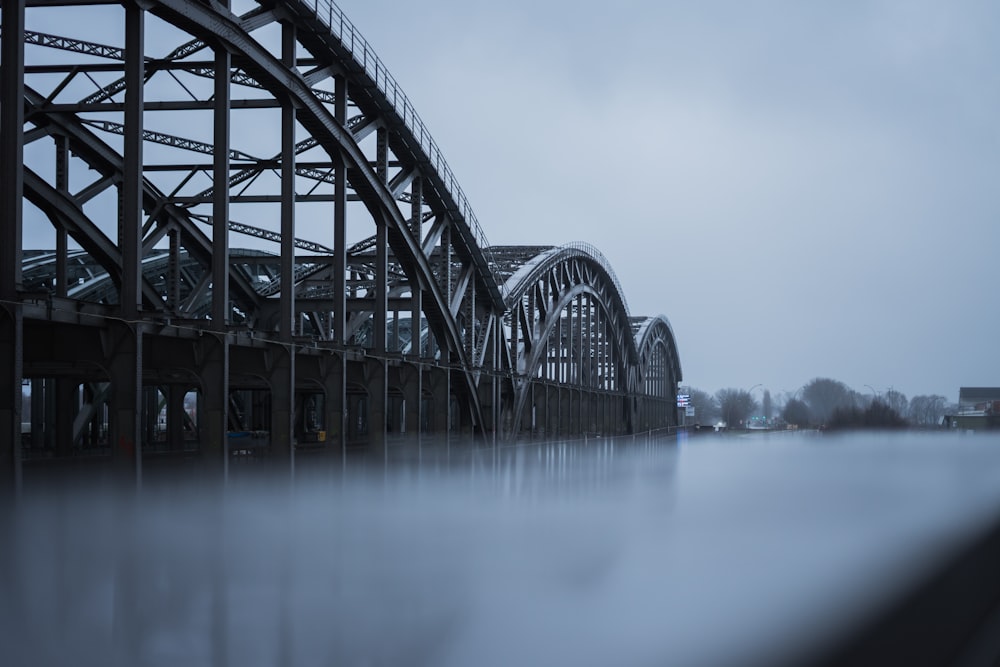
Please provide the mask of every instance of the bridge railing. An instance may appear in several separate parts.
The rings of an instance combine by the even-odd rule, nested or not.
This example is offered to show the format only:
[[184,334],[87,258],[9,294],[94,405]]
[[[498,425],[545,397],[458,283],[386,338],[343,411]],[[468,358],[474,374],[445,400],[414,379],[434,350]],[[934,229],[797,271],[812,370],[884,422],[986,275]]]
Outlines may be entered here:
[[311,4],[318,19],[330,29],[332,35],[336,36],[389,102],[428,158],[430,163],[442,180],[448,192],[457,204],[459,212],[464,219],[494,273],[494,280],[502,295],[504,286],[495,273],[495,261],[489,249],[490,245],[468,201],[441,152],[405,94],[371,47],[333,0],[305,0],[306,4]]
[[615,272],[608,259],[594,246],[585,242],[572,242],[559,247],[580,250],[594,257],[605,270],[611,278],[620,296],[627,315],[632,315],[626,298],[624,290]]

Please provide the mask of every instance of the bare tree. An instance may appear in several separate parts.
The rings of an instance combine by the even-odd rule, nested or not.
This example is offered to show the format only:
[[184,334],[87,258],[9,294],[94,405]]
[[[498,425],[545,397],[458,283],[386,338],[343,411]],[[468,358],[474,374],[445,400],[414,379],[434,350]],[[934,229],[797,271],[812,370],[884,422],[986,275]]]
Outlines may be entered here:
[[916,425],[927,426],[933,426],[940,425],[941,421],[947,410],[947,402],[945,397],[940,395],[919,395],[913,397],[910,401],[908,414],[911,422]]
[[715,398],[707,392],[694,388],[689,389],[690,403],[695,409],[695,421],[701,424],[714,424],[719,417],[719,406]]
[[852,389],[851,392],[851,400],[853,405],[859,407],[866,407],[876,400],[875,396],[860,392]]
[[722,419],[730,428],[744,425],[749,416],[759,407],[748,391],[730,388],[717,391],[715,398],[718,402]]
[[827,378],[815,378],[804,386],[802,392],[803,400],[808,404],[813,419],[820,423],[826,423],[838,408],[846,409],[854,407],[854,392],[842,382]]
[[902,416],[908,413],[909,402],[905,394],[897,390],[890,388],[884,395],[881,400],[898,415]]
[[802,427],[810,425],[811,417],[809,408],[804,401],[793,398],[786,403],[782,412],[782,417],[786,423]]

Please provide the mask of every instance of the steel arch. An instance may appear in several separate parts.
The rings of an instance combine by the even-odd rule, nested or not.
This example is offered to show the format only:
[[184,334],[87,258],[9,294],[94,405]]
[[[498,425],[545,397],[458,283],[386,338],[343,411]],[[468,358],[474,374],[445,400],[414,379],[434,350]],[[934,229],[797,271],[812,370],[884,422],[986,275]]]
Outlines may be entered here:
[[[513,374],[510,422],[513,434],[522,428],[524,407],[537,384],[551,382],[574,387],[576,391],[605,395],[624,404],[624,424],[618,425],[626,430],[634,428],[634,408],[630,405],[639,389],[639,357],[624,294],[611,266],[597,249],[587,244],[577,243],[557,247],[495,248],[493,254],[506,259],[506,304],[505,331],[508,337],[508,355]],[[558,411],[572,411],[574,407],[559,398]]]
[[663,314],[653,317],[633,318],[633,326],[639,359],[639,371],[642,387],[638,418],[642,427],[652,428],[665,422],[676,426],[677,420],[675,401],[676,391],[683,377],[675,336],[669,321]]
[[639,358],[640,369],[644,378],[648,376],[648,370],[658,349],[664,354],[671,375],[674,379],[673,385],[674,389],[682,379],[682,371],[675,337],[672,326],[666,316],[661,314],[653,317],[633,318],[633,326]]
[[[517,424],[533,385],[546,382],[550,392],[572,391],[618,405],[614,428],[634,429],[647,375],[661,357],[676,360],[676,351],[661,335],[649,360],[634,337],[624,292],[607,260],[592,246],[496,248],[489,246],[462,190],[413,107],[368,44],[330,0],[259,0],[239,16],[221,3],[193,0],[14,0],[4,5],[2,135],[55,163],[56,169],[5,169],[0,184],[4,254],[0,327],[4,367],[14,379],[71,373],[76,364],[64,357],[48,365],[37,360],[63,334],[82,332],[78,355],[87,363],[103,363],[116,392],[113,412],[124,420],[113,435],[125,444],[139,442],[142,378],[169,378],[173,358],[202,376],[217,449],[228,422],[225,393],[233,378],[254,376],[273,389],[278,436],[292,449],[297,392],[326,392],[328,420],[344,439],[347,387],[365,386],[382,441],[389,392],[403,395],[409,423],[423,422],[420,403],[429,395],[445,413],[432,430],[517,434],[518,426],[500,426],[500,416]],[[122,45],[103,44],[71,21],[59,22],[60,36],[22,27],[19,11],[63,7],[114,15]],[[40,254],[22,248],[22,197],[55,229],[56,251]],[[235,118],[243,113],[272,114],[249,133],[238,133]],[[45,335],[24,345],[24,323]],[[212,115],[203,129],[184,114]],[[230,247],[234,233],[251,239],[246,247]],[[147,22],[168,27],[147,40]],[[0,412],[4,432],[18,411]],[[249,221],[232,210],[251,211]]]
[[[295,2],[264,3],[239,18],[218,4],[168,0],[143,4],[149,12],[195,37],[162,59],[149,58],[144,85],[159,71],[182,72],[195,76],[231,79],[231,86],[250,85],[272,97],[243,100],[250,106],[279,108],[293,103],[297,124],[310,134],[277,158],[258,160],[247,151],[227,150],[236,172],[229,180],[227,200],[251,200],[234,188],[317,147],[327,154],[307,167],[295,166],[296,177],[336,186],[337,165],[352,193],[340,200],[362,202],[377,234],[353,246],[342,262],[348,288],[371,305],[349,306],[340,314],[339,336],[333,334],[334,313],[320,314],[332,301],[303,283],[325,280],[336,289],[336,261],[307,262],[294,257],[291,280],[283,264],[266,288],[251,284],[242,271],[228,271],[228,282],[237,288],[233,311],[248,313],[247,324],[260,335],[282,337],[280,320],[264,296],[296,294],[295,319],[312,323],[297,331],[346,346],[368,318],[376,331],[390,321],[385,312],[408,297],[415,322],[434,333],[433,346],[409,351],[432,359],[457,381],[451,390],[462,396],[473,428],[484,429],[486,420],[480,405],[480,366],[497,362],[487,352],[500,340],[496,328],[503,302],[484,255],[481,230],[442,155],[383,66],[338,10],[338,35],[350,37],[349,44],[320,26],[317,7]],[[125,69],[121,64],[105,66],[103,61],[125,61],[126,50],[83,40],[25,31],[25,43],[94,57],[62,68],[63,81],[41,94],[27,87],[25,145],[45,136],[66,139],[70,151],[104,176],[88,188],[95,190],[121,186],[129,169],[120,151],[95,136],[98,131],[126,137],[129,125],[87,114],[120,114],[128,104],[115,99],[125,89],[125,76],[78,102],[66,101],[63,91],[80,72]],[[186,195],[183,183],[171,192],[160,191],[150,179],[158,173],[144,169],[142,206],[148,216],[142,241],[146,253],[173,228],[185,232],[182,252],[203,262],[201,304],[209,302],[214,249],[194,221],[212,223],[212,217],[195,212],[199,204],[211,203],[218,189],[214,186]],[[81,209],[94,193],[72,192],[28,172],[26,195],[58,226],[72,228],[72,237],[96,258],[110,280],[121,290],[123,255]],[[285,63],[252,37],[251,32],[275,23],[295,41],[293,61]],[[210,154],[212,145],[190,138],[140,127],[143,142]],[[212,100],[167,100],[142,104],[146,114],[158,109],[212,109]],[[216,77],[215,63],[189,63],[185,60],[204,50],[226,53],[235,67]],[[170,310],[142,278],[145,311]],[[371,341],[375,359],[391,352],[383,334]],[[379,136],[374,158],[362,149],[361,142],[372,133]],[[59,66],[28,67],[28,75],[59,73]],[[60,0],[28,1],[30,7],[57,6]],[[229,228],[243,232],[254,227],[229,221]],[[312,252],[337,251],[312,243]],[[345,110],[350,106],[360,112],[348,120]],[[198,164],[187,168],[189,179],[199,171]],[[282,244],[282,233],[271,233],[271,240]],[[294,193],[293,199],[315,197],[308,194]],[[172,169],[186,170],[178,160]]]
[[[242,68],[276,97],[290,97],[296,109],[296,119],[328,154],[331,161],[346,161],[349,181],[379,227],[385,230],[389,246],[413,285],[417,284],[430,300],[424,302],[430,326],[434,328],[451,358],[447,361],[459,364],[459,378],[466,383],[466,399],[476,426],[482,427],[484,419],[470,362],[476,351],[469,326],[464,334],[457,317],[463,295],[445,294],[432,267],[430,254],[404,218],[385,172],[386,155],[377,158],[382,164],[372,165],[360,148],[353,133],[332,114],[301,75],[275,57],[244,30],[237,17],[219,5],[207,5],[191,0],[156,0],[149,10],[203,40],[221,41],[229,51],[240,57]],[[389,128],[392,136],[386,140],[401,149],[396,156],[405,170],[422,175],[436,186],[447,182],[436,170],[444,161],[432,162],[403,120],[379,89],[379,74],[385,75],[384,68],[376,67],[373,80],[363,63],[358,63],[351,52],[345,53],[344,44],[327,30],[316,30],[322,23],[316,5],[288,0],[274,4],[275,16],[298,28],[297,39],[320,63],[314,70],[331,79],[334,67],[346,75],[349,89],[356,88],[369,99],[355,100],[368,120],[365,127],[377,124]],[[473,290],[482,285],[495,303],[498,292],[473,233],[448,189],[428,188],[423,194],[434,207],[438,204],[454,235],[455,247],[471,275],[466,278],[465,289],[474,274]],[[412,180],[412,174],[402,180]]]

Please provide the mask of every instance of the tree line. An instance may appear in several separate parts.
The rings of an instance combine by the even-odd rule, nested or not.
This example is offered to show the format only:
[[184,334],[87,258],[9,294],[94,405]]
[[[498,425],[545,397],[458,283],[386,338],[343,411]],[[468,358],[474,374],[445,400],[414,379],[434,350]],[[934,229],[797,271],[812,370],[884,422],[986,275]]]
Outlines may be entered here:
[[752,391],[733,388],[722,389],[712,394],[692,387],[689,392],[691,405],[695,408],[695,422],[708,425],[722,422],[731,428],[744,428],[757,421],[767,425],[786,424],[804,428],[868,428],[937,427],[950,407],[945,397],[940,395],[918,395],[908,399],[904,393],[892,388],[880,394],[872,389],[869,394],[855,391],[842,382],[828,378],[815,378],[799,389],[775,400],[767,389],[762,391],[760,402],[755,398]]

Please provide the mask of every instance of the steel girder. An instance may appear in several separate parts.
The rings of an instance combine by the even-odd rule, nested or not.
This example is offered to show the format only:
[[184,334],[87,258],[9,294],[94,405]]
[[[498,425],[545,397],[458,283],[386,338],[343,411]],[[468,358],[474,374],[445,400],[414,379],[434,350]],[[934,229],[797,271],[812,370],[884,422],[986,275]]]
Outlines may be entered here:
[[[121,183],[124,166],[122,158],[112,147],[102,141],[72,114],[44,112],[44,98],[35,91],[28,89],[25,96],[26,116],[37,128],[27,136],[31,143],[46,137],[67,139],[69,150],[102,176],[73,194],[67,187],[52,186],[26,168],[25,196],[43,211],[56,224],[74,223],[71,236],[98,261],[113,280],[119,281],[121,270],[120,253],[111,239],[104,235],[84,210],[84,204],[102,190]],[[184,248],[205,267],[211,266],[212,242],[194,223],[187,211],[165,202],[165,195],[148,179],[143,180],[143,207],[150,220],[142,244],[147,252],[172,229],[182,235]],[[247,312],[253,312],[259,304],[256,293],[244,276],[237,274],[230,277],[238,306]],[[162,296],[145,288],[146,308],[155,309],[164,307]]]
[[656,356],[661,356],[672,379],[671,394],[663,394],[664,398],[674,398],[673,394],[682,378],[682,371],[674,333],[668,319],[663,314],[652,317],[633,318],[633,328],[638,352],[641,375],[645,380],[650,374],[650,369]]
[[[154,81],[170,76],[184,99],[144,95],[140,112],[213,110],[213,96],[190,81],[225,78],[233,90],[246,91],[246,99],[227,99],[227,111],[293,108],[299,136],[285,141],[279,153],[234,144],[256,139],[234,133],[224,147],[230,176],[225,180],[226,203],[288,201],[287,186],[277,195],[272,174],[280,170],[293,182],[291,200],[306,205],[336,201],[331,189],[349,187],[348,201],[361,202],[376,233],[339,246],[272,231],[254,215],[251,224],[224,221],[230,230],[283,246],[282,254],[226,249],[234,321],[278,338],[277,296],[294,293],[295,335],[346,346],[355,337],[393,321],[395,341],[376,334],[370,355],[424,354],[425,345],[413,346],[428,331],[438,346],[425,351],[451,370],[474,426],[487,424],[480,401],[492,401],[480,380],[503,378],[507,399],[521,412],[529,384],[537,378],[597,392],[615,393],[632,400],[643,393],[650,368],[663,366],[676,385],[681,372],[669,323],[655,317],[637,341],[623,292],[607,260],[590,246],[496,248],[488,246],[460,187],[413,108],[367,44],[330,0],[264,0],[241,17],[212,0],[143,0],[144,11],[193,37],[161,57],[146,56],[143,81],[152,92]],[[45,136],[59,142],[100,176],[71,190],[66,179],[53,183],[25,168],[25,195],[60,228],[65,229],[101,268],[71,295],[112,304],[123,269],[122,252],[83,208],[100,193],[125,181],[129,171],[120,146],[127,139],[171,151],[166,160],[143,160],[140,199],[145,216],[139,262],[145,317],[158,310],[188,317],[210,317],[215,247],[197,223],[214,225],[217,219],[203,209],[219,199],[219,163],[200,164],[175,157],[179,152],[212,154],[215,146],[193,127],[153,129],[140,120],[138,132],[117,120],[129,105],[116,100],[124,91],[125,49],[71,36],[26,31],[24,41],[34,49],[60,50],[76,61],[27,65],[24,76],[48,82],[25,90],[24,141],[29,146]],[[278,25],[293,41],[278,55],[255,31]],[[27,0],[28,7],[107,5],[101,0]],[[349,300],[339,332],[334,328],[338,283]],[[192,58],[203,50],[228,53],[229,71],[217,71],[218,60]],[[400,336],[400,313],[411,311],[409,341]],[[66,249],[52,259],[65,278]],[[310,254],[287,259],[291,245]]]
[[[327,152],[332,160],[345,159],[349,164],[350,183],[369,209],[377,224],[386,224],[391,230],[390,241],[400,261],[424,269],[419,273],[426,278],[434,278],[429,259],[420,249],[388,186],[373,169],[350,131],[339,123],[330,112],[312,93],[311,89],[297,72],[290,71],[240,27],[237,17],[217,6],[209,6],[188,0],[164,0],[153,3],[152,12],[182,27],[192,34],[223,41],[227,47],[245,60],[245,68],[263,85],[274,94],[291,96],[296,106],[298,120]],[[321,54],[331,60],[330,65],[358,78],[357,85],[370,95],[373,84],[364,72],[354,72],[351,63],[332,62],[336,51]],[[446,310],[445,300],[433,285],[426,288],[433,294],[439,310]],[[493,277],[487,270],[479,279],[487,286]],[[455,246],[466,253],[474,252],[475,245]],[[448,215],[457,229],[462,226],[456,215]],[[324,45],[329,46],[334,37],[322,36]],[[295,21],[304,21],[313,17],[296,15]],[[302,34],[303,42],[316,35]],[[452,337],[458,340],[457,330],[451,330]],[[420,156],[414,155],[409,158],[416,163]],[[297,9],[303,11],[305,6],[295,3]],[[307,23],[303,28],[315,28],[314,24]],[[311,39],[307,44],[317,48]],[[388,113],[383,107],[381,113]]]
[[672,426],[676,421],[675,397],[678,386],[682,379],[682,371],[673,329],[665,316],[660,315],[653,317],[633,318],[633,326],[639,357],[639,366],[644,398],[650,404],[643,406],[646,411],[659,411],[661,417],[667,416]]
[[[344,162],[353,201],[362,201],[376,228],[384,226],[389,266],[387,294],[396,300],[409,292],[440,348],[438,361],[453,368],[476,426],[485,424],[477,396],[480,363],[503,302],[486,260],[477,225],[449,170],[421,124],[419,136],[413,136],[412,108],[404,104],[402,118],[383,91],[386,73],[380,64],[372,73],[329,29],[316,32],[320,22],[313,9],[296,2],[266,3],[239,18],[219,4],[169,0],[143,4],[154,15],[195,37],[162,59],[147,58],[146,85],[157,72],[215,76],[210,66],[189,59],[208,45],[230,51],[233,60],[232,83],[269,92],[278,107],[283,99],[294,104],[298,125],[310,135],[296,146],[296,154],[320,148],[326,159],[312,157],[310,168],[296,166],[297,177],[332,186],[334,165]],[[65,77],[39,94],[30,91],[25,130],[28,144],[44,135],[69,137],[72,151],[105,176],[74,194],[65,192],[51,202],[47,196],[60,188],[34,178],[26,194],[59,226],[71,219],[74,240],[93,251],[112,281],[121,271],[121,262],[112,251],[114,245],[82,212],[82,204],[102,189],[120,183],[124,169],[119,151],[96,138],[96,131],[124,134],[127,128],[106,116],[95,118],[81,114],[120,113],[124,105],[114,99],[123,90],[122,79],[103,86],[91,77],[101,70],[122,72],[123,49],[67,36],[28,32],[26,43],[88,57],[63,67],[49,64],[36,69],[51,76],[62,69]],[[143,252],[150,252],[172,228],[184,231],[183,253],[211,265],[212,243],[193,223],[212,221],[212,217],[197,213],[197,201],[211,203],[215,186],[198,188],[196,196],[184,194],[186,182],[197,180],[206,167],[182,164],[174,157],[175,172],[188,172],[173,189],[157,190],[156,175],[171,170],[167,164],[150,164],[144,178],[143,206],[148,217]],[[284,284],[295,284],[303,311],[313,320],[321,319],[301,283],[329,278],[333,268],[328,263],[295,268],[293,279],[274,278],[265,290],[251,284],[242,271],[230,273],[236,288],[234,305],[254,324],[268,301],[259,297],[278,292]],[[250,35],[250,31],[277,21],[295,26],[298,52],[311,52],[289,67]],[[280,166],[280,158],[254,159],[250,152],[229,149],[234,171],[228,183],[233,202],[263,173]],[[143,127],[143,141],[201,153],[211,152],[211,144],[173,132],[159,132]],[[324,87],[335,76],[346,78],[350,98],[344,101],[362,112],[342,121],[326,105],[339,105],[338,95]],[[375,131],[382,133],[392,154],[369,158],[359,144]],[[349,272],[372,284],[378,273],[358,255],[346,265]],[[76,103],[65,99],[84,76],[99,90]],[[185,108],[183,103],[146,98],[146,109]],[[144,310],[156,310],[163,299],[147,289]],[[268,231],[230,221],[230,227],[267,237]],[[188,108],[211,108],[211,98],[186,103]],[[28,6],[58,6],[59,2],[29,0]],[[358,329],[364,316],[356,313],[348,332]],[[116,61],[98,68],[92,64],[101,59]],[[314,196],[311,191],[295,195],[301,200]],[[434,221],[425,237],[422,223]],[[313,242],[312,251],[331,250]],[[300,75],[301,64],[312,68]],[[297,248],[310,242],[296,239]],[[352,43],[359,38],[351,27]],[[393,83],[393,98],[400,94]]]
[[[402,213],[389,185],[384,154],[374,169],[352,134],[312,92],[312,86],[296,71],[288,67],[245,32],[238,18],[223,7],[184,0],[164,0],[152,3],[150,11],[199,38],[219,42],[240,59],[245,71],[272,94],[292,101],[298,121],[334,161],[346,161],[351,186],[365,204],[376,225],[386,229],[386,242],[410,279],[411,288],[418,286],[425,295],[424,310],[442,348],[446,349],[467,389],[466,396],[475,425],[482,427],[484,420],[477,396],[476,381],[471,364],[474,350],[467,344],[452,305],[460,295],[449,295],[450,281],[441,286],[440,277],[432,269],[430,259]],[[467,294],[474,300],[477,287],[484,287],[495,302],[496,285],[470,230],[436,170],[419,148],[419,141],[411,135],[405,122],[396,115],[395,109],[361,65],[321,20],[314,6],[287,0],[275,4],[276,15],[295,26],[298,42],[326,67],[328,78],[339,72],[347,77],[349,89],[357,88],[356,102],[366,114],[378,118],[393,136],[397,159],[410,160],[410,168],[441,188],[427,188],[428,203],[441,205],[450,225],[449,244],[454,243],[460,257],[478,270],[477,283]]]
[[505,258],[507,306],[505,320],[510,368],[514,369],[512,423],[517,430],[532,383],[546,381],[587,391],[615,394],[632,401],[640,391],[639,355],[623,293],[607,260],[594,248],[585,243],[545,248],[532,256],[539,248],[527,247],[519,258],[516,248],[495,248],[495,255]]

